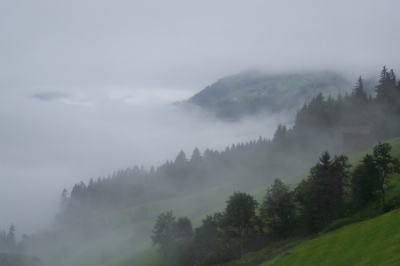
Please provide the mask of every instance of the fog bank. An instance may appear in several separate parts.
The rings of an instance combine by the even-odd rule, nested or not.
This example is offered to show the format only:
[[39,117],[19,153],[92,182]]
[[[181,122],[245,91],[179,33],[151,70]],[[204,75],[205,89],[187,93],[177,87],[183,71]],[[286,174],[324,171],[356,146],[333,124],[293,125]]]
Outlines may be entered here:
[[222,149],[234,143],[256,139],[260,136],[271,137],[277,123],[291,123],[286,113],[272,117],[263,115],[235,123],[217,122],[198,110],[189,111],[172,106],[172,102],[185,99],[221,78],[248,69],[261,69],[271,73],[320,70],[333,70],[347,74],[350,82],[355,82],[358,76],[378,75],[384,64],[398,72],[400,66],[399,1],[207,1],[190,2],[184,1],[102,1],[98,0],[78,1],[26,1],[2,0],[0,4],[0,168],[0,230],[7,229],[13,221],[18,233],[29,233],[48,226],[58,207],[60,193],[64,187],[70,190],[74,183],[109,174],[118,169],[143,164],[147,169],[174,158],[182,148],[189,156],[196,146],[203,152],[205,148]]
[[212,115],[193,107],[189,109],[173,105],[170,98],[185,99],[191,94],[192,90],[169,90],[168,95],[157,89],[144,91],[136,90],[133,94],[129,90],[112,88],[96,94],[84,94],[71,90],[67,93],[62,91],[45,91],[30,95],[9,90],[1,92],[0,103],[0,118],[6,126],[0,128],[1,149],[0,158],[1,177],[0,208],[1,213],[0,228],[8,228],[13,221],[19,233],[28,233],[38,229],[48,227],[57,210],[62,189],[65,188],[70,191],[74,183],[108,175],[119,169],[124,169],[138,165],[149,169],[152,165],[156,167],[168,160],[174,160],[181,149],[190,157],[197,146],[202,153],[206,149],[222,150],[234,143],[244,142],[256,139],[260,136],[271,137],[278,123],[290,118],[285,113],[274,117],[264,114],[251,118],[247,118],[235,123],[215,120]]

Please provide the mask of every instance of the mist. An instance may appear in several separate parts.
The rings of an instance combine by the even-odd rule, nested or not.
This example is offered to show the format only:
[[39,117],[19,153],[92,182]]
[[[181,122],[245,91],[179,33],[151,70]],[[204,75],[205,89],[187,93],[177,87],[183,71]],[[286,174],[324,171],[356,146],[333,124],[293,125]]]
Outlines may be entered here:
[[132,93],[126,90],[114,89],[103,94],[91,95],[80,95],[73,92],[68,93],[56,92],[44,92],[33,95],[20,95],[14,91],[3,92],[0,110],[1,120],[8,125],[0,130],[2,140],[1,167],[2,174],[0,199],[2,212],[1,227],[6,228],[13,222],[17,225],[18,231],[26,233],[49,227],[55,215],[58,211],[61,192],[65,187],[70,192],[73,185],[83,180],[86,184],[89,179],[106,176],[119,169],[143,165],[147,170],[152,166],[156,167],[168,160],[174,160],[181,149],[189,156],[197,146],[201,152],[208,148],[223,150],[234,143],[244,142],[262,137],[271,137],[277,124],[289,118],[283,113],[277,117],[269,117],[264,114],[254,118],[248,118],[235,123],[216,120],[212,115],[193,107],[189,110],[172,104],[171,98],[186,99],[192,91],[169,91],[167,96],[158,91],[136,91]]
[[127,1],[69,1],[64,3],[20,1],[1,1],[0,6],[0,32],[2,39],[0,46],[0,122],[0,230],[5,229],[14,221],[19,234],[47,228],[58,210],[60,195],[63,188],[70,190],[74,183],[110,174],[114,171],[143,164],[146,169],[174,159],[181,149],[189,155],[196,146],[203,152],[207,148],[221,150],[232,144],[257,139],[260,135],[270,139],[278,123],[291,123],[293,117],[286,113],[270,115],[266,114],[232,123],[215,120],[211,114],[194,108],[190,110],[175,107],[172,103],[186,99],[221,77],[249,69],[261,69],[269,73],[321,70],[337,70],[354,80],[360,75],[367,76],[376,75],[383,65],[400,70],[400,36],[396,28],[400,23],[398,12],[400,5],[398,1],[373,2],[357,1],[332,1],[299,3],[295,1],[272,1],[188,3],[183,1],[134,3]]

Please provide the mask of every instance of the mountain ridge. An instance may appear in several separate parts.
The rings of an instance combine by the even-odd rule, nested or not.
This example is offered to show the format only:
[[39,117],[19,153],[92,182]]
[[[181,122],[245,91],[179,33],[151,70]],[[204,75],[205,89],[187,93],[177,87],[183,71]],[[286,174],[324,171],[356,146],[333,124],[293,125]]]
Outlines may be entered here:
[[315,95],[320,92],[333,95],[347,91],[350,86],[346,79],[338,73],[330,71],[278,74],[268,74],[257,71],[250,71],[224,77],[192,96],[186,101],[189,103],[211,111],[215,113],[217,117],[224,119],[237,119],[244,115],[252,115],[264,111],[277,112],[285,110],[294,111],[300,107],[305,102],[309,100]]

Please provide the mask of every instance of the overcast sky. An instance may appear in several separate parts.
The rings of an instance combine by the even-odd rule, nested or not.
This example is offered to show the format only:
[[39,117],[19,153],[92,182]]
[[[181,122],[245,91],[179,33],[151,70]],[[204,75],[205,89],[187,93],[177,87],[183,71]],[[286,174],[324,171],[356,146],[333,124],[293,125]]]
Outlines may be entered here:
[[270,137],[277,123],[287,118],[283,115],[276,117],[260,117],[234,124],[218,122],[197,111],[189,114],[169,104],[174,101],[186,99],[221,77],[249,69],[261,69],[270,72],[314,70],[331,70],[344,71],[355,82],[358,76],[378,75],[383,65],[400,72],[400,1],[99,1],[33,1],[1,0],[0,6],[0,230],[7,229],[12,222],[16,223],[17,231],[29,233],[49,225],[56,211],[60,193],[64,187],[70,190],[75,182],[111,173],[115,170],[142,164],[147,168],[174,158],[181,148],[189,155],[195,147],[221,149],[234,143],[255,139],[259,136]]

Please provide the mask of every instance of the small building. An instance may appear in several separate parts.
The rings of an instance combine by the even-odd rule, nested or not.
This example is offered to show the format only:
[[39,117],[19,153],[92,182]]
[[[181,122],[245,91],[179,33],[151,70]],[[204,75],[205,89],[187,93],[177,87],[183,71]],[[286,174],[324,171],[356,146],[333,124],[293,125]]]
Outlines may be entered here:
[[372,144],[371,129],[370,127],[343,127],[342,129],[341,127],[342,143],[343,147],[342,148],[343,153],[347,154],[353,152],[360,151],[367,148]]

